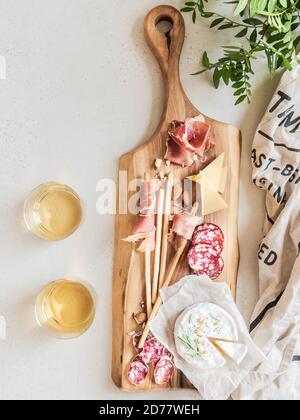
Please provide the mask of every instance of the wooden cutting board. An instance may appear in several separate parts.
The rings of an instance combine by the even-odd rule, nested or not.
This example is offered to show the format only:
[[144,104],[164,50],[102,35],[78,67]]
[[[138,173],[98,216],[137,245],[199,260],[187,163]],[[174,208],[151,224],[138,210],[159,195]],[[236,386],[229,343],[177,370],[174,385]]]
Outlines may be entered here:
[[[201,113],[191,104],[184,91],[180,80],[179,67],[180,56],[185,36],[185,27],[183,18],[179,11],[169,6],[160,6],[150,11],[145,20],[145,37],[152,52],[158,60],[163,75],[165,86],[165,99],[164,110],[161,121],[156,131],[147,143],[120,158],[119,170],[127,173],[127,184],[119,183],[119,193],[124,191],[132,179],[143,179],[146,172],[155,178],[154,160],[165,156],[168,125],[174,120],[184,121],[186,117],[195,117]],[[131,234],[136,221],[136,216],[118,211],[115,228],[115,248],[113,282],[113,340],[112,377],[115,384],[122,389],[133,392],[154,390],[167,388],[154,384],[151,373],[143,386],[132,386],[127,378],[127,372],[130,361],[135,355],[131,338],[127,333],[136,330],[137,326],[131,314],[140,312],[140,303],[145,300],[144,254],[137,253],[134,246],[121,240]],[[205,218],[206,221],[214,223],[222,228],[226,238],[223,256],[225,263],[225,268],[219,280],[227,282],[235,297],[239,255],[237,228],[237,218],[239,190],[241,136],[238,129],[230,125],[206,117],[207,123],[212,125],[212,136],[216,144],[215,150],[211,152],[205,165],[224,152],[225,156],[225,164],[228,168],[228,175],[226,189],[223,197],[228,204],[229,208]],[[181,179],[197,173],[204,165],[197,161],[192,167],[188,168],[172,165],[174,176]],[[175,272],[174,282],[190,272],[184,257]],[[174,387],[191,387],[178,371],[169,386]],[[172,23],[172,28],[167,34],[158,30],[157,23],[164,21]],[[126,207],[126,202],[119,198],[117,209]]]

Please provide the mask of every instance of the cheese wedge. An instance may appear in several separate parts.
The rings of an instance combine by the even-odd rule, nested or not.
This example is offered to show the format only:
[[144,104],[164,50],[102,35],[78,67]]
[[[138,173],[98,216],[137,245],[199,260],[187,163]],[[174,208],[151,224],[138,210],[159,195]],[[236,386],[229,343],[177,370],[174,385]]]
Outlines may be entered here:
[[220,181],[222,176],[222,172],[224,161],[224,153],[218,157],[203,170],[201,172],[202,178],[204,177],[205,179],[209,181],[214,190],[218,191],[220,185]]
[[198,174],[188,177],[190,181],[200,184],[201,188],[202,217],[225,209],[228,207],[228,206],[224,199],[220,196],[225,192],[227,180],[227,168],[223,168],[225,154],[223,153],[212,162],[203,170]]
[[201,186],[201,194],[202,212],[202,216],[205,216],[225,209],[228,208],[228,205],[218,192],[205,177],[202,181]]
[[190,365],[199,369],[215,369],[224,366],[227,362],[226,358],[223,353],[208,337],[214,336],[222,340],[224,336],[228,341],[237,341],[238,337],[237,328],[233,318],[225,311],[220,307],[214,304],[208,303],[202,303],[193,306],[184,311],[178,318],[175,323],[174,334],[176,348],[179,355],[183,359]]
[[220,180],[219,187],[218,189],[219,193],[224,194],[226,187],[228,172],[228,168],[226,167],[222,169],[221,179]]
[[223,354],[239,365],[244,359],[248,352],[248,350],[247,346],[242,343],[238,342],[224,340],[218,339],[210,339],[211,343],[216,346],[216,348],[220,350]]

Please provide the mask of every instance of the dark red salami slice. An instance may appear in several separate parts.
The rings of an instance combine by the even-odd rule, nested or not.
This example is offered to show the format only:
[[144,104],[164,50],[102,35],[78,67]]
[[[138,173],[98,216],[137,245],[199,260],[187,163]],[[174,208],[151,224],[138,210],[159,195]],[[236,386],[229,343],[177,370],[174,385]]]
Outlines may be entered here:
[[128,371],[128,380],[134,385],[140,385],[144,383],[148,374],[149,370],[149,368],[147,364],[138,356],[134,358],[130,364]]
[[163,356],[158,362],[155,367],[154,372],[154,379],[156,384],[161,385],[167,384],[171,379],[174,373],[175,366],[170,357],[166,356]]
[[151,363],[155,364],[156,363],[161,359],[164,353],[164,347],[154,336],[146,341],[142,350],[142,351],[139,356],[141,357],[141,358],[146,364]]
[[189,251],[188,254],[188,262],[191,269],[198,272],[201,271],[205,271],[205,270],[208,266],[213,258],[218,258],[219,254],[211,245],[205,244],[197,244],[199,245],[192,246]]

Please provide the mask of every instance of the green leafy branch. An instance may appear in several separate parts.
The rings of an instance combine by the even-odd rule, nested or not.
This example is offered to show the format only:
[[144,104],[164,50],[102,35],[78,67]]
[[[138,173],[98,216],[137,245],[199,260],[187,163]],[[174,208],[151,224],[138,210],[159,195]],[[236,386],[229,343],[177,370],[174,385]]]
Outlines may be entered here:
[[291,70],[296,56],[296,50],[300,40],[298,31],[300,23],[300,0],[239,0],[226,2],[234,5],[233,18],[229,18],[220,14],[216,11],[205,10],[209,0],[199,0],[197,1],[187,1],[182,11],[186,13],[192,13],[192,23],[196,23],[198,16],[205,19],[211,19],[210,27],[219,30],[233,30],[236,41],[243,40],[243,45],[237,42],[233,45],[223,47],[223,56],[215,62],[211,62],[207,52],[204,52],[202,60],[203,68],[194,74],[200,74],[207,71],[213,71],[213,82],[215,87],[219,88],[221,80],[227,85],[231,85],[234,90],[235,101],[236,105],[247,100],[250,104],[252,93],[252,88],[251,78],[254,74],[252,63],[264,54],[270,74],[272,75],[280,68]]

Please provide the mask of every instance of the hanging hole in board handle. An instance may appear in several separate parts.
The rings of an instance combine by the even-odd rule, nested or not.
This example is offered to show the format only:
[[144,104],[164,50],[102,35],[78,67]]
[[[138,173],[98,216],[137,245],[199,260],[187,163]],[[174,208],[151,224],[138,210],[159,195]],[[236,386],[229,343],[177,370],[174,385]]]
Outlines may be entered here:
[[155,24],[157,30],[161,33],[165,35],[168,49],[170,49],[171,45],[171,32],[173,28],[174,24],[173,20],[169,17],[165,17],[161,16],[163,17],[158,18],[156,23]]
[[172,6],[158,6],[150,11],[146,17],[145,22],[145,37],[153,53],[159,62],[162,70],[165,75],[169,72],[169,69],[178,73],[177,69],[185,34],[185,27],[183,18],[180,12]]
[[170,32],[173,28],[174,23],[172,19],[169,17],[159,17],[155,25],[158,31],[166,35],[170,33]]

